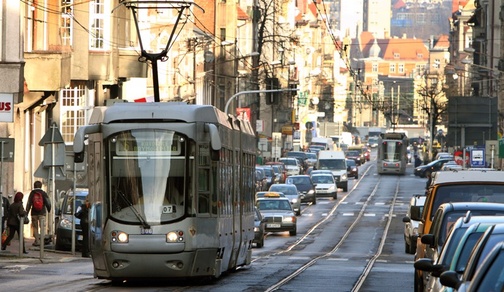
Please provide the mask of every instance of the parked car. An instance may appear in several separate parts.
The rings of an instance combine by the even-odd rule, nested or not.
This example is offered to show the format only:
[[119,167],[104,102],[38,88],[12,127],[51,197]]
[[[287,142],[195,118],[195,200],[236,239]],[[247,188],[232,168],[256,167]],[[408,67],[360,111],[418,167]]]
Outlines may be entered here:
[[[448,234],[449,227],[453,225],[457,219],[464,216],[469,210],[473,216],[474,215],[480,216],[484,215],[491,216],[504,216],[504,204],[497,203],[469,202],[453,202],[442,204],[437,210],[433,218],[431,227],[428,233],[422,235],[421,240],[423,245],[419,247],[424,249],[420,254],[424,254],[423,258],[428,258],[437,261]],[[422,277],[414,280],[420,292],[424,287],[428,280],[428,273],[423,273],[423,271],[417,270],[418,272],[414,274]]]
[[335,199],[337,199],[337,187],[336,183],[332,174],[324,173],[326,174],[322,173],[320,174],[316,174],[312,175],[312,181],[314,182],[315,186],[315,192],[317,197],[327,197],[325,196],[331,197]]
[[[56,235],[55,250],[71,250],[72,244],[72,225],[75,221],[75,245],[77,250],[81,249],[83,237],[82,230],[80,224],[80,220],[74,216],[76,209],[84,203],[88,195],[88,189],[76,189],[75,192],[71,189],[66,192],[63,196],[63,200],[60,207],[57,211],[58,221],[56,228]],[[74,207],[74,199],[75,201],[75,210]]]
[[442,273],[449,270],[458,272],[460,275],[463,273],[471,252],[478,240],[487,229],[497,223],[504,223],[504,216],[473,216],[469,211],[465,216],[458,219],[452,226],[444,246],[436,262],[431,259],[425,258],[417,260],[414,265],[416,269],[419,269],[430,274],[424,290],[434,292],[448,290],[440,282],[439,278]]
[[292,208],[295,213],[298,217],[301,213],[301,195],[298,190],[295,184],[275,184],[270,187],[269,191],[272,192],[280,192],[284,194],[289,200],[292,206]]
[[264,219],[263,218],[260,212],[257,207],[255,207],[254,224],[254,238],[253,243],[255,243],[258,248],[262,248],[264,246],[265,230],[265,224],[266,220]]
[[504,275],[503,271],[504,263],[504,242],[498,242],[495,246],[485,258],[481,265],[476,272],[467,290],[468,291],[504,291]]
[[454,161],[447,161],[443,166],[441,169],[443,171],[457,170],[462,170],[462,166],[458,164]]
[[418,226],[421,219],[422,210],[425,203],[426,198],[425,194],[417,194],[412,196],[410,200],[409,206],[406,215],[402,220],[405,223],[404,230],[405,252],[411,254],[415,254],[416,252],[418,233]]
[[288,231],[291,236],[297,235],[297,219],[294,213],[292,206],[287,198],[279,197],[265,197],[263,198],[259,198],[256,205],[264,219],[265,223],[265,232],[277,232]]
[[[471,286],[471,282],[479,268],[481,267],[484,260],[498,244],[504,240],[504,224],[495,224],[488,228],[478,241],[472,250],[471,254],[462,275],[461,275],[455,271],[446,271],[441,274],[440,279],[441,284],[448,287],[453,288],[460,292],[469,291],[468,287]],[[493,290],[472,290],[475,291],[495,291]],[[498,292],[503,290],[494,290]],[[501,273],[502,271],[502,265],[501,268]]]
[[311,179],[309,175],[295,175],[287,178],[286,183],[287,184],[294,184],[297,188],[301,195],[301,202],[310,202],[315,205],[316,201],[315,186]]
[[449,161],[453,161],[453,159],[446,158],[444,159],[435,160],[425,165],[423,165],[416,167],[414,171],[414,175],[423,178],[430,176],[433,172],[439,171],[445,163]]
[[347,169],[347,176],[349,177],[353,177],[356,179],[358,179],[359,175],[358,167],[356,162],[352,159],[346,159]]

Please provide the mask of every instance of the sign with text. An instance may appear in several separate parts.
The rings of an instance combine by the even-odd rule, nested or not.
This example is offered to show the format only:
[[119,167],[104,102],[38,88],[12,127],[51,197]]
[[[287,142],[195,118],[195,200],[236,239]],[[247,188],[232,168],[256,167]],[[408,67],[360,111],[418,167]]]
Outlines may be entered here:
[[0,122],[13,122],[14,105],[13,103],[14,99],[14,95],[10,94],[0,93]]

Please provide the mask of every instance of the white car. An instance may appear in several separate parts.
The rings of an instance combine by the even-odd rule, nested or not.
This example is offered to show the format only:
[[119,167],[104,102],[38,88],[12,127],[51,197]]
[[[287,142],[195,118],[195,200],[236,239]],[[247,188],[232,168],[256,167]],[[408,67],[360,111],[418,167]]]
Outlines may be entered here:
[[298,160],[295,158],[281,158],[278,160],[284,164],[287,171],[287,174],[288,176],[293,175],[299,175],[301,172],[301,167]]
[[411,254],[416,254],[416,248],[418,235],[418,227],[421,217],[426,198],[425,194],[416,194],[411,198],[408,210],[406,216],[401,220],[405,223],[404,230],[405,252]]
[[336,183],[332,174],[322,173],[318,174],[314,174],[311,176],[312,180],[312,181],[315,185],[315,192],[317,197],[331,197],[335,199],[337,199],[337,187]]

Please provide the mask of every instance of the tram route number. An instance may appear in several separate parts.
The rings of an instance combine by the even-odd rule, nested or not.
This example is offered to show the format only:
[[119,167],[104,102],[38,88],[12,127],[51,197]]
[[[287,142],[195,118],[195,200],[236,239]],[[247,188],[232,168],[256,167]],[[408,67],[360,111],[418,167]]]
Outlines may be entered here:
[[162,213],[165,214],[175,213],[176,212],[176,208],[175,205],[166,205],[162,206]]

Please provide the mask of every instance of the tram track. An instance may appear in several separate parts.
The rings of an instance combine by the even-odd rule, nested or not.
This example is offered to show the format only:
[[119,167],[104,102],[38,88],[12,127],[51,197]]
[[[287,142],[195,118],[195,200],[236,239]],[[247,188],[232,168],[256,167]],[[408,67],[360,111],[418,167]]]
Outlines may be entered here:
[[[332,248],[330,251],[315,257],[302,265],[288,275],[263,291],[276,291],[299,276],[309,268],[315,265],[319,261],[334,255],[346,241],[346,240],[355,230],[364,216],[369,204],[380,188],[381,182],[381,177],[370,194],[362,205],[355,219],[345,232]],[[376,251],[367,261],[366,265],[357,279],[353,287],[350,291],[359,291],[366,280],[376,261],[381,255],[393,217],[395,201],[396,201],[399,189],[399,180],[397,180],[394,195],[388,213],[387,220],[382,235],[381,240]],[[336,204],[332,208],[328,215],[314,225],[301,237],[294,243],[285,249],[281,251],[264,256],[269,257],[282,254],[290,251],[294,248],[299,245],[307,238],[318,228],[333,216],[337,212],[340,205],[344,203],[347,197],[351,195],[354,189],[358,187],[359,181],[350,192],[349,192]],[[369,166],[362,177],[363,177],[373,168]],[[261,257],[254,259],[258,261]]]

